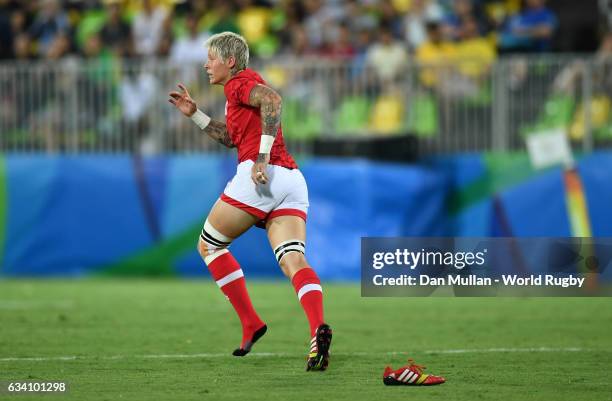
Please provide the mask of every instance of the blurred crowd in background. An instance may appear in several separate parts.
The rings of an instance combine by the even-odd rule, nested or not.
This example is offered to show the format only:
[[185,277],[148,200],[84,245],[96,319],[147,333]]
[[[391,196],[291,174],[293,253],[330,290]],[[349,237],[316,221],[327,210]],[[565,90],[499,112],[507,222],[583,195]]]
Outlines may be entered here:
[[334,58],[365,56],[375,58],[384,54],[399,62],[414,54],[427,60],[440,54],[447,57],[479,54],[487,58],[495,57],[498,52],[541,52],[555,50],[573,51],[586,49],[590,44],[564,43],[555,47],[553,40],[556,31],[563,30],[562,17],[543,0],[255,0],[36,0],[30,1],[0,0],[0,59],[55,59],[69,55],[92,57],[105,53],[123,57],[168,57],[179,62],[205,59],[203,41],[212,34],[227,30],[241,33],[249,42],[253,56],[262,58],[278,55],[313,55]]
[[[603,0],[264,0],[0,0],[0,145],[0,149],[64,149],[68,148],[137,149],[143,138],[153,139],[155,149],[205,149],[202,139],[164,103],[166,91],[180,81],[188,84],[201,107],[222,116],[224,105],[223,92],[206,84],[201,68],[206,59],[205,39],[223,30],[241,33],[249,42],[252,61],[269,83],[284,94],[283,126],[289,138],[310,139],[326,135],[413,133],[452,150],[486,149],[491,146],[491,129],[507,130],[507,137],[560,121],[567,126],[581,117],[580,105],[605,90],[605,103],[601,126],[612,136],[611,108],[612,81],[608,86],[608,69],[559,58],[559,54],[589,52],[604,60],[612,53],[612,35],[607,33],[612,19],[612,2]],[[550,54],[558,54],[541,61],[529,62],[524,54]],[[574,130],[579,140],[586,131],[584,123]]]

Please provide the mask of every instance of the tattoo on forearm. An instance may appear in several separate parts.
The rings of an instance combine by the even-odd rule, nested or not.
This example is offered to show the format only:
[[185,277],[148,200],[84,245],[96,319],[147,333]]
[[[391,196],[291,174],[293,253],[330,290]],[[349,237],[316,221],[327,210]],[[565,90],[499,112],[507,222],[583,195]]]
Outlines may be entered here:
[[215,120],[211,120],[208,126],[203,130],[207,135],[219,143],[229,148],[235,147],[235,145],[232,141],[230,136],[227,130],[226,124]]
[[249,101],[250,105],[260,108],[260,112],[262,123],[262,134],[265,135],[276,136],[281,122],[281,117],[282,101],[280,96],[272,89],[266,86],[258,85],[251,90]]
[[260,153],[259,153],[256,160],[256,163],[263,163],[267,162],[266,157],[267,159],[268,154]]
[[269,135],[275,137],[278,131],[280,125],[281,119],[281,106],[280,102],[276,103],[272,101],[267,101],[262,104],[260,111],[261,112],[262,124],[262,134]]

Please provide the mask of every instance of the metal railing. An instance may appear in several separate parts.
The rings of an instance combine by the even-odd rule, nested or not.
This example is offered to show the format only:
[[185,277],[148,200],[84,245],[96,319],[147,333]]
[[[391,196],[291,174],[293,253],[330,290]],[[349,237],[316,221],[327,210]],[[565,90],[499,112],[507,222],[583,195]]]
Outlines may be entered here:
[[[489,66],[470,59],[447,65],[402,65],[393,70],[368,65],[358,59],[350,62],[308,58],[273,60],[254,66],[283,97],[283,132],[292,151],[307,152],[314,139],[346,137],[415,134],[419,139],[419,150],[424,153],[479,151],[506,151],[524,148],[524,138],[531,133],[552,128],[565,128],[574,147],[585,151],[612,143],[612,119],[610,115],[612,92],[612,60],[603,60],[590,56],[547,56],[531,57],[516,56],[499,59]],[[221,147],[209,139],[167,102],[167,95],[180,81],[187,85],[199,106],[214,118],[224,120],[225,99],[222,87],[209,85],[201,65],[176,65],[165,61],[137,62],[124,60],[84,61],[80,59],[65,59],[52,63],[0,63],[0,150],[7,152],[188,152],[219,151]]]

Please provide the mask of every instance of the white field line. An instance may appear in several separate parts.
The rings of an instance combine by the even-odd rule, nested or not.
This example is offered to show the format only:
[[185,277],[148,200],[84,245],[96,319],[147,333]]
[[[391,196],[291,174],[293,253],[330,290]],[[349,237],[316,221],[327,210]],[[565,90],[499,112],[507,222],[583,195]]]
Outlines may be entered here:
[[[199,353],[195,354],[159,354],[137,355],[92,356],[60,356],[38,357],[10,357],[0,358],[0,362],[9,362],[32,361],[36,362],[53,361],[94,360],[149,359],[179,359],[202,358],[218,358],[229,357],[230,353]],[[585,352],[594,350],[573,347],[563,348],[541,347],[533,348],[497,348],[475,349],[457,349],[435,350],[416,351],[412,353],[439,354],[495,353],[515,353],[538,352]],[[354,353],[333,353],[333,355],[350,357],[359,356],[398,355],[409,355],[409,352],[397,352],[375,353],[356,352]],[[248,355],[252,357],[285,357],[298,356],[297,354],[285,353],[259,353],[255,352]]]
[[576,352],[590,351],[592,350],[574,347],[561,348],[541,347],[536,348],[499,348],[477,349],[459,349],[437,350],[428,350],[423,353],[430,354],[451,354],[474,353],[500,353],[523,352]]

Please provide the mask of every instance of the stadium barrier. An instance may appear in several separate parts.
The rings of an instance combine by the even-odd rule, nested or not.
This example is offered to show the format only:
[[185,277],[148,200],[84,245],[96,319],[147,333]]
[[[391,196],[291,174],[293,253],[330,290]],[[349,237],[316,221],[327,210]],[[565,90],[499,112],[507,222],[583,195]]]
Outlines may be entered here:
[[[194,248],[206,214],[235,170],[235,158],[220,154],[146,157],[108,154],[90,155],[37,155],[16,153],[0,156],[0,276],[75,276],[106,275],[209,276]],[[413,165],[376,162],[359,159],[305,158],[299,162],[308,182],[311,206],[308,217],[307,257],[323,279],[350,280],[359,278],[360,236],[553,236],[558,237],[577,236],[612,237],[612,188],[609,184],[612,167],[612,152],[595,152],[579,158],[575,170],[550,169],[534,171],[524,153],[489,153],[433,157]],[[263,231],[254,228],[234,243],[231,249],[251,277],[281,276]]]
[[[610,111],[612,86],[608,84],[611,61],[590,56],[545,55],[505,57],[495,60],[459,60],[447,65],[418,63],[414,60],[390,72],[369,65],[360,57],[350,62],[308,58],[268,60],[263,65],[253,64],[268,82],[283,95],[283,129],[293,152],[311,154],[313,140],[351,138],[365,136],[393,136],[411,133],[418,136],[420,153],[521,150],[526,136],[549,129],[564,129],[575,147],[585,152],[609,144],[612,139],[612,120]],[[107,58],[96,60],[66,58],[53,63],[29,63],[5,62],[0,64],[0,151],[81,153],[90,152],[189,153],[220,150],[219,146],[200,133],[167,102],[167,93],[182,81],[189,89],[201,108],[214,117],[223,119],[225,98],[221,87],[209,85],[201,65],[178,65],[165,61],[140,62]]]

